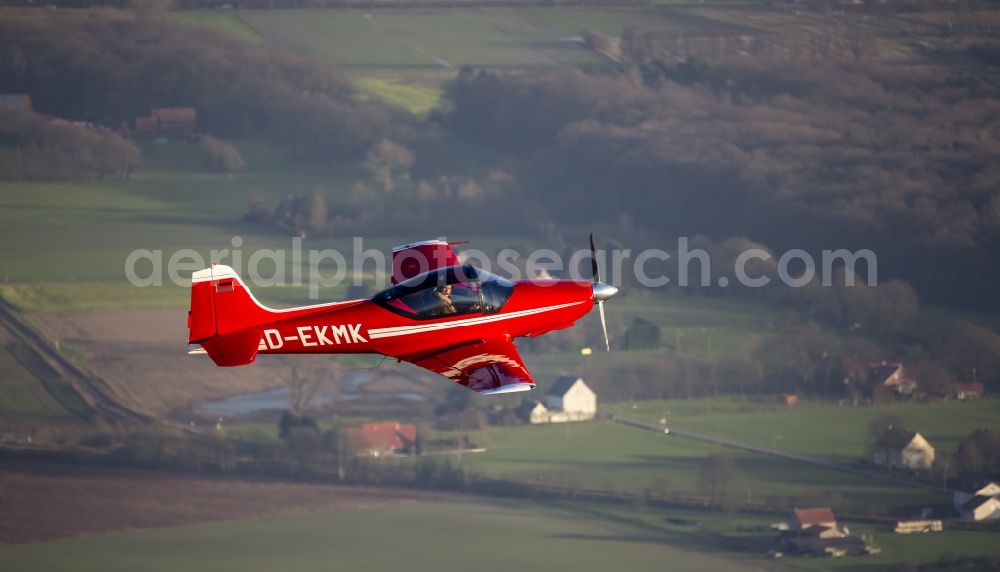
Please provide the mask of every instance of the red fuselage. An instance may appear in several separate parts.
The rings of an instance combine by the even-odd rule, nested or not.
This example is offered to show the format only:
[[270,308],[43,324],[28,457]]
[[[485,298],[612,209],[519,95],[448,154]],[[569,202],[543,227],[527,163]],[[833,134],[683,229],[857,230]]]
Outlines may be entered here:
[[594,302],[591,283],[566,280],[545,281],[518,281],[501,311],[487,315],[479,312],[428,319],[413,319],[393,312],[369,299],[296,309],[285,318],[279,316],[262,327],[264,339],[258,354],[363,353],[376,353],[397,357],[419,355],[481,339],[532,337],[569,326],[592,309]]
[[394,285],[368,299],[277,310],[259,304],[231,267],[220,265],[193,273],[189,317],[189,344],[196,344],[218,365],[228,367],[252,364],[259,354],[322,354],[376,353],[407,361],[485,395],[530,390],[536,385],[512,341],[516,337],[536,336],[572,325],[598,302],[603,325],[603,302],[618,291],[608,284],[567,280],[521,281],[514,282],[466,264],[453,264],[413,275],[408,271],[394,277]]

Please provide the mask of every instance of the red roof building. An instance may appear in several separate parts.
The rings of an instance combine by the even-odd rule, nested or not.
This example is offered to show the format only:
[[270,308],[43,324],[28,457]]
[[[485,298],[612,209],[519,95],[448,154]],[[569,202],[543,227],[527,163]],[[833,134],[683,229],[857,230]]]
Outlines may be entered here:
[[972,399],[978,399],[982,397],[984,392],[984,387],[982,383],[955,383],[955,391],[957,399],[961,400]]
[[379,422],[375,423],[365,423],[349,430],[351,438],[355,442],[358,455],[376,457],[402,453],[413,448],[416,442],[416,427],[411,424],[401,424],[397,422]]
[[785,393],[777,395],[777,403],[788,406],[792,406],[796,404],[798,400],[797,394],[793,393]]
[[197,130],[197,112],[195,108],[170,107],[172,108],[153,108],[148,117],[136,117],[132,134],[139,137],[164,136],[190,136]]
[[816,526],[831,528],[836,528],[836,520],[831,508],[827,507],[818,507],[816,508],[794,509],[793,514],[793,529],[803,531]]
[[194,129],[197,122],[197,114],[195,108],[153,108],[151,114],[152,118],[156,120],[162,128],[183,128]]
[[809,537],[822,540],[841,539],[849,536],[849,531],[844,527],[838,526],[832,509],[825,507],[815,507],[817,508],[794,509],[791,528],[799,538]]

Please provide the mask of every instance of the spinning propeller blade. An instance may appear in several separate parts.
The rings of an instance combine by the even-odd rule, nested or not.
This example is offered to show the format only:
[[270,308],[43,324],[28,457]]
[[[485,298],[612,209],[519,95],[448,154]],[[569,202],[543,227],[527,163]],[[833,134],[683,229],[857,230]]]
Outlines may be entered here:
[[593,292],[594,298],[597,303],[604,337],[606,344],[606,348],[610,353],[610,345],[606,322],[606,318],[604,308],[604,301],[614,296],[619,290],[615,287],[601,282],[593,234],[591,232],[590,237],[591,261],[592,265]]

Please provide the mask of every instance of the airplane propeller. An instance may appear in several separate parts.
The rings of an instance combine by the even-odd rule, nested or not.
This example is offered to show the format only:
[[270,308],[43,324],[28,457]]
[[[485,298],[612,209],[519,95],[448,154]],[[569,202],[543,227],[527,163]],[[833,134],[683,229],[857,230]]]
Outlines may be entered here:
[[590,243],[593,285],[592,286],[594,299],[597,303],[604,337],[606,344],[606,348],[610,353],[610,345],[606,322],[606,318],[604,308],[604,302],[614,296],[618,293],[618,289],[611,285],[603,283],[600,276],[593,233],[590,233]]

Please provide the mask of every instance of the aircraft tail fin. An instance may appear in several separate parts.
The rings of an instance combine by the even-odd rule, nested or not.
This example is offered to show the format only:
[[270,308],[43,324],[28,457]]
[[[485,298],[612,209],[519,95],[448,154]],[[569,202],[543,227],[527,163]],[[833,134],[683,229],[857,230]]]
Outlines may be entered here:
[[230,266],[214,265],[210,268],[195,272],[192,277],[191,300],[188,322],[190,344],[200,344],[218,366],[245,365],[254,362],[261,340],[260,330],[254,327],[269,320],[274,312],[260,305]]

